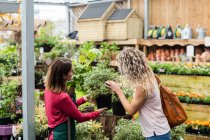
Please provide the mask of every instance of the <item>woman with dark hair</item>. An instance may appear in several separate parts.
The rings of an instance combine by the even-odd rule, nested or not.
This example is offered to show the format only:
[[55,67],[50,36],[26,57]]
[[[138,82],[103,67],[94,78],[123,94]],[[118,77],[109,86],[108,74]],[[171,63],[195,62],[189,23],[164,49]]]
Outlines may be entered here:
[[132,115],[139,111],[140,121],[143,136],[147,138],[147,140],[170,140],[170,127],[166,118],[163,112],[160,96],[160,93],[158,85],[153,72],[146,61],[143,52],[133,48],[127,48],[120,52],[117,58],[118,66],[119,70],[121,74],[127,81],[127,83],[135,89],[135,93],[131,102],[131,103],[127,100],[122,91],[118,83],[111,81],[107,81],[106,84],[112,91],[117,94],[123,106],[128,113]]
[[[88,101],[87,97],[85,96],[79,99],[75,102],[74,102],[68,94],[68,90],[66,86],[66,82],[70,80],[73,74],[71,61],[67,59],[61,58],[59,58],[52,62],[48,69],[48,70],[45,81],[45,86],[46,88],[44,92],[45,103],[45,107],[47,116],[49,129],[50,131],[49,140],[67,140],[68,138],[68,118],[70,117],[71,126],[71,130],[75,130],[75,124],[74,120],[78,121],[79,122],[83,122],[92,119],[94,119],[99,116],[99,114],[105,111],[105,108],[100,109],[94,112],[86,113],[82,113],[78,110],[77,106],[78,106]],[[75,131],[71,131],[71,140],[75,140]]]

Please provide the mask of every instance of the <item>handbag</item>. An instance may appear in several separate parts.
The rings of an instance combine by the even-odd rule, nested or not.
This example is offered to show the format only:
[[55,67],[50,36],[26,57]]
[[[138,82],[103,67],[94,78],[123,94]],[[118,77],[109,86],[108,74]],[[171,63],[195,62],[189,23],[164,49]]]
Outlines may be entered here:
[[172,128],[179,125],[183,123],[187,120],[187,115],[178,98],[171,90],[164,85],[158,77],[156,74],[155,77],[159,86],[160,92],[161,101],[162,105],[163,111],[166,117],[171,128]]

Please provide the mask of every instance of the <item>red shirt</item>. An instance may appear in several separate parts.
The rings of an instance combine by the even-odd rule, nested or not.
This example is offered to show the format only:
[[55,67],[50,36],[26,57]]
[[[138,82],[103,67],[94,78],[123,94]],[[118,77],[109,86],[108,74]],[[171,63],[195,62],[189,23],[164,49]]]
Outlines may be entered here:
[[[49,128],[54,128],[58,125],[68,120],[67,119],[69,116],[79,122],[83,122],[88,120],[93,119],[99,116],[99,111],[87,113],[81,113],[73,102],[69,95],[67,93],[63,92],[59,93],[55,93],[51,91],[47,90],[45,90],[44,99],[45,97],[45,108],[48,121],[48,124]],[[85,102],[84,98],[79,98],[76,103],[78,106],[84,103],[86,103]]]

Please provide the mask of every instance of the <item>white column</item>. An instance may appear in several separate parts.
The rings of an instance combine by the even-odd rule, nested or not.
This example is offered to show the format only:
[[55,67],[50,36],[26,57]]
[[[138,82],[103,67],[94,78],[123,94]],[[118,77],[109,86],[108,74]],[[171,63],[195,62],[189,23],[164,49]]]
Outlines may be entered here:
[[34,9],[33,0],[22,0],[22,27],[22,74],[23,102],[23,139],[26,140],[35,140],[34,121],[35,112],[34,105]]

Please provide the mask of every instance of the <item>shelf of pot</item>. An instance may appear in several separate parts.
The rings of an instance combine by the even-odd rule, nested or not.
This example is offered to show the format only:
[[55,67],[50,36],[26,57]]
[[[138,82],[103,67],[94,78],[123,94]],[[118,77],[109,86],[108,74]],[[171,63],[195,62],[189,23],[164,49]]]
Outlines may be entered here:
[[163,45],[172,46],[179,45],[181,46],[192,45],[196,46],[200,45],[204,45],[205,44],[205,40],[203,39],[190,39],[186,40],[176,39],[162,39],[164,40],[158,39],[139,39],[138,42],[139,45],[144,46],[154,46],[152,45],[161,46],[165,46]]
[[197,135],[187,134],[185,134],[184,140],[210,140],[210,137]]
[[182,103],[182,105],[186,112],[189,120],[197,120],[208,121],[210,119],[209,115],[210,109],[210,105],[193,104],[183,103]]
[[199,65],[206,66],[210,66],[210,62],[183,62],[169,61],[148,61],[148,62],[154,64],[155,63],[166,64],[164,63],[171,64],[180,64],[193,65],[194,66],[195,64],[195,66]]
[[[130,39],[126,40],[112,40],[98,41],[92,41],[96,43],[96,44],[100,44],[102,42],[106,42],[112,44],[112,43],[116,43],[118,45],[137,45],[139,41],[139,39]],[[69,43],[77,45],[80,45],[88,41],[71,40],[68,40]]]

